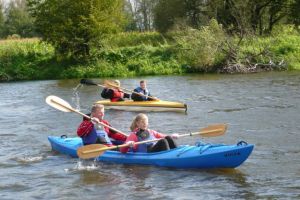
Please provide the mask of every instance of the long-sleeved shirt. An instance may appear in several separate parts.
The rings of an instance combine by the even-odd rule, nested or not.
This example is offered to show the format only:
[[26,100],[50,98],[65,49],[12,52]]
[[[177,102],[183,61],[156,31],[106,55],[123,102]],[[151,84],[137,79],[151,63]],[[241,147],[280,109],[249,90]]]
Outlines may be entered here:
[[[149,132],[150,136],[149,138],[151,139],[158,138],[164,138],[165,136],[165,135],[154,130],[148,129],[146,130]],[[130,134],[127,138],[125,142],[125,143],[131,141],[137,142],[142,141],[141,139],[140,141],[136,133],[139,131],[137,130],[136,130]],[[124,147],[120,148],[120,152],[125,153],[127,153],[130,147],[128,146],[126,147]],[[135,153],[138,149],[138,145],[135,144],[132,148],[132,149]],[[143,145],[142,143],[141,145]]]

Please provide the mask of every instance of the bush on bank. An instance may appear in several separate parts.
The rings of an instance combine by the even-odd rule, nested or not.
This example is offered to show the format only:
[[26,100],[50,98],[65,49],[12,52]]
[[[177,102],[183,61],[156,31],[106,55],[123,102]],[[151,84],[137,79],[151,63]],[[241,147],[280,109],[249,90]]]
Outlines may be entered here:
[[55,50],[52,46],[37,39],[24,39],[4,40],[0,41],[0,81],[15,80],[61,79],[68,78],[118,77],[123,77],[145,75],[156,75],[179,74],[193,72],[213,72],[223,67],[223,63],[228,59],[224,50],[226,50],[226,41],[231,40],[232,44],[236,45],[236,61],[241,63],[252,58],[252,62],[262,64],[271,62],[278,63],[283,63],[289,70],[300,69],[300,35],[293,27],[289,26],[280,27],[276,28],[271,36],[267,37],[248,37],[243,39],[239,44],[238,39],[226,36],[220,25],[212,21],[208,26],[198,30],[191,30],[187,29],[180,32],[174,32],[167,39],[161,35],[155,32],[141,33],[132,32],[113,35],[104,42],[104,47],[100,49],[93,48],[91,51],[92,56],[89,61],[81,62],[59,57],[55,54]]

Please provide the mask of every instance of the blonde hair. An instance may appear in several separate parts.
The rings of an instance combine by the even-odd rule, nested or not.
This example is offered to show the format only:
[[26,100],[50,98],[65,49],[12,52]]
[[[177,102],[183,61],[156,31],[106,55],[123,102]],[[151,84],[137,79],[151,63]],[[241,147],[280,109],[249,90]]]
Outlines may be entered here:
[[99,109],[104,110],[104,105],[100,104],[94,104],[91,109],[91,113],[93,113],[97,111]]
[[137,128],[137,122],[143,120],[144,119],[148,119],[147,115],[146,115],[142,113],[141,113],[137,115],[132,122],[131,127],[130,125],[130,130],[133,131]]
[[114,80],[115,83],[117,87],[120,87],[121,85],[119,80]]

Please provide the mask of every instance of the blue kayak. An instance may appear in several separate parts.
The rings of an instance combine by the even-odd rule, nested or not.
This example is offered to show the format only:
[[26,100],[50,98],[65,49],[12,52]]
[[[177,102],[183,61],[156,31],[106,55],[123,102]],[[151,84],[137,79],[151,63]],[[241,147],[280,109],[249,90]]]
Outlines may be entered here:
[[[97,161],[124,164],[149,165],[164,167],[181,168],[203,168],[207,169],[212,168],[234,168],[240,166],[250,155],[254,147],[254,145],[244,142],[240,142],[235,145],[213,144],[208,144],[200,143],[195,146],[186,145],[182,145],[177,148],[166,151],[164,151],[153,153],[134,153],[130,152],[123,154],[117,151],[112,151],[108,150],[96,159]],[[52,136],[47,136],[50,142],[53,150],[73,157],[77,157],[77,149],[83,145],[81,138],[77,137],[72,138]]]

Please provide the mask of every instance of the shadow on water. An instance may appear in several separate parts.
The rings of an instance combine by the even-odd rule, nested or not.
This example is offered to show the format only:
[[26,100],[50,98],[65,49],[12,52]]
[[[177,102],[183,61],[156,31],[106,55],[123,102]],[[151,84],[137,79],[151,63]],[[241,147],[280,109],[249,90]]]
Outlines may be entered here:
[[238,190],[233,190],[228,197],[229,199],[229,197],[233,199],[243,198],[244,199],[256,199],[257,197],[255,193],[251,191],[252,186],[251,185],[247,180],[247,175],[238,169],[224,168],[222,169],[215,169],[205,171],[208,173],[212,173],[218,176],[220,176],[226,179],[226,182],[231,182],[237,189]]
[[79,184],[90,185],[90,184],[95,185],[100,185],[98,186],[105,185],[112,185],[117,184],[119,183],[118,179],[113,176],[109,174],[97,171],[80,171],[79,174],[80,172],[79,180]]

